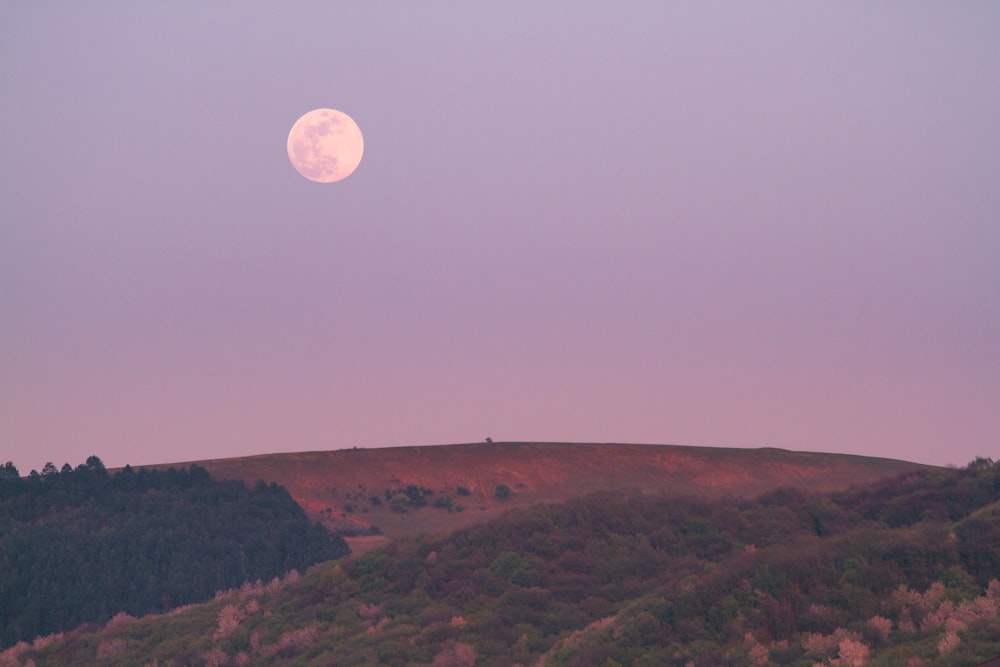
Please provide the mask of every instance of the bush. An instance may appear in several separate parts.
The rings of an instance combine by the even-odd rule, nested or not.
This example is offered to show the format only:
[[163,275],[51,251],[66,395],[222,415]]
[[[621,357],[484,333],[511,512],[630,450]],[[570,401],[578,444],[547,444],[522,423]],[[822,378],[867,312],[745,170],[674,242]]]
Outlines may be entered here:
[[389,503],[391,509],[396,512],[403,513],[407,513],[411,505],[410,499],[405,495],[400,494],[392,497]]

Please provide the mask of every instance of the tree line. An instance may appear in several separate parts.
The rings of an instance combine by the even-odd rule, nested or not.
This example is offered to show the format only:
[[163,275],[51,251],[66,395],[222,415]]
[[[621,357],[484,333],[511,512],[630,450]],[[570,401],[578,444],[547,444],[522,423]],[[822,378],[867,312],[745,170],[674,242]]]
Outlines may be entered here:
[[165,471],[129,468],[110,475],[99,458],[93,455],[76,468],[47,464],[42,472],[22,477],[10,461],[0,468],[0,647],[69,629],[86,622],[105,622],[118,612],[142,615],[212,598],[215,592],[259,579],[267,580],[286,572],[349,553],[345,540],[311,523],[283,486],[259,482],[252,490],[239,481],[218,481],[199,465]]

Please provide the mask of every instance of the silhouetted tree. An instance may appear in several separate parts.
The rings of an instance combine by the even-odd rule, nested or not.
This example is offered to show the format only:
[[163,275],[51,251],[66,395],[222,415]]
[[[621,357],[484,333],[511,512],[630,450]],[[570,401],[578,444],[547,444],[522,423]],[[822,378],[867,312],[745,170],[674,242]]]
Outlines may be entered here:
[[[106,473],[106,469],[101,459],[97,455],[93,455],[88,457],[85,464],[88,470],[92,472]],[[192,466],[193,468],[197,466]]]

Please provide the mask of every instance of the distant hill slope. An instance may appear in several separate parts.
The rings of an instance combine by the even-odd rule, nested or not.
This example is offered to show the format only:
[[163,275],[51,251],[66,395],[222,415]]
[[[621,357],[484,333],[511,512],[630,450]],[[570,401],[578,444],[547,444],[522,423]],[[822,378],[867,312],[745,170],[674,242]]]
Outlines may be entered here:
[[[598,490],[635,489],[645,492],[674,492],[710,497],[732,495],[752,497],[776,487],[797,487],[819,492],[837,490],[930,466],[890,459],[838,454],[797,452],[771,448],[750,449],[634,444],[510,443],[506,442],[343,450],[266,455],[196,462],[218,479],[239,479],[251,486],[259,479],[283,485],[311,516],[332,527],[360,533],[375,525],[387,537],[440,533],[485,521],[512,507],[524,507],[541,502],[560,502]],[[414,504],[391,503],[391,497],[404,495],[409,486],[422,491]],[[504,500],[495,497],[497,486],[504,485],[513,492]],[[351,540],[353,550],[365,550],[363,540]]]

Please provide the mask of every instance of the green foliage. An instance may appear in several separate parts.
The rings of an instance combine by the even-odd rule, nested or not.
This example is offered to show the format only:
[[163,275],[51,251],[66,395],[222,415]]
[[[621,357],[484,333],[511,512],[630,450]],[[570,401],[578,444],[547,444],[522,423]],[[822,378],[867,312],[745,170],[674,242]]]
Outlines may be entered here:
[[499,578],[510,582],[514,576],[523,571],[529,567],[523,557],[516,553],[512,552],[503,552],[493,560],[490,566],[490,570],[493,575]]
[[498,484],[495,488],[494,495],[497,499],[502,500],[508,499],[512,495],[512,491],[508,485],[504,484]]

